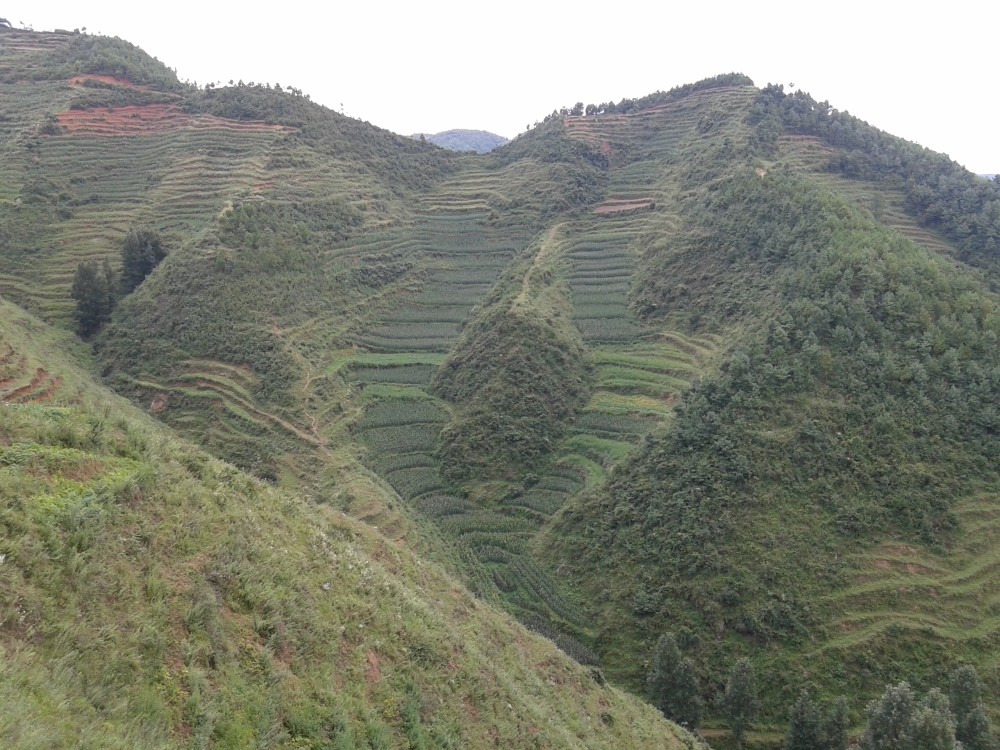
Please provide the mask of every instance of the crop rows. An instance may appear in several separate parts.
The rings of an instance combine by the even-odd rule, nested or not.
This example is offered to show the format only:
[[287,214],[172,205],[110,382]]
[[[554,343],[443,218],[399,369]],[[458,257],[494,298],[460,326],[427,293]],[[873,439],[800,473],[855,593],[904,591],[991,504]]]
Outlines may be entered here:
[[568,498],[568,493],[564,492],[533,488],[520,495],[511,499],[506,503],[512,507],[521,508],[548,517],[552,515],[564,505]]
[[586,617],[580,609],[560,595],[552,578],[527,556],[511,552],[504,548],[493,545],[487,545],[476,549],[477,557],[484,563],[504,566],[507,570],[506,578],[529,593],[532,600],[543,604],[560,618],[574,625],[582,625],[585,621]]
[[352,378],[362,382],[377,383],[389,383],[411,385],[429,385],[436,368],[430,365],[401,365],[399,366],[371,367],[351,367]]
[[[399,233],[398,243],[408,243],[424,264],[424,280],[420,289],[399,297],[395,306],[385,311],[352,338],[357,343],[375,352],[448,352],[458,337],[461,323],[466,319],[471,308],[490,290],[500,271],[521,247],[521,240],[516,233],[506,235],[488,228],[478,215],[441,213],[422,216],[419,224]],[[383,246],[384,251],[391,252],[391,246]]]
[[457,514],[469,512],[475,507],[467,499],[447,494],[426,494],[413,500],[412,505],[420,512],[429,517],[438,519]]
[[357,424],[357,429],[362,430],[379,427],[400,426],[424,423],[429,424],[443,424],[449,417],[447,410],[430,400],[406,400],[400,399],[377,402],[368,406],[361,421]]

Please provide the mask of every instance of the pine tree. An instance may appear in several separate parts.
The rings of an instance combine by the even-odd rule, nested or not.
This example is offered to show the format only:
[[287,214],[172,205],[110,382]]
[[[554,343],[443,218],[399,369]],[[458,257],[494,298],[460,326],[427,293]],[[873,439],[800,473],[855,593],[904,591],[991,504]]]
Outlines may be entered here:
[[840,697],[825,714],[822,720],[820,750],[847,750],[849,743],[849,724],[847,702],[844,697]]
[[702,710],[702,700],[700,694],[700,687],[695,669],[694,662],[689,658],[683,658],[678,666],[675,678],[675,696],[674,709],[676,722],[691,730],[697,729],[700,725]]
[[791,711],[788,732],[785,745],[786,750],[816,750],[823,747],[822,736],[821,716],[819,708],[810,696],[808,691],[803,688]]
[[913,750],[952,750],[956,747],[955,724],[949,705],[948,700],[937,688],[930,690],[918,707],[913,718]]
[[722,712],[736,740],[738,748],[742,748],[745,732],[753,723],[759,710],[759,704],[754,673],[749,659],[744,658],[735,663],[720,701]]
[[859,750],[911,750],[912,740],[911,732],[916,700],[911,687],[904,681],[895,686],[888,686],[880,698],[870,702],[866,708],[867,726],[859,742]]
[[938,689],[930,690],[923,700],[918,702],[912,689],[905,681],[895,686],[888,686],[880,698],[870,703],[867,708],[868,724],[859,744],[859,750],[952,750],[956,749],[955,723],[948,701]]
[[71,296],[76,302],[74,317],[77,332],[83,339],[94,335],[108,319],[112,310],[111,293],[108,288],[108,276],[92,262],[86,261],[78,264],[71,289]]
[[950,708],[955,718],[955,728],[956,739],[962,743],[964,750],[995,750],[997,744],[983,703],[984,687],[975,668],[971,665],[964,665],[952,671],[949,698]]
[[140,230],[132,228],[127,232],[123,245],[122,252],[122,277],[121,281],[122,293],[126,295],[135,290],[166,256],[166,251],[158,234],[150,230]]
[[695,729],[700,723],[702,707],[698,682],[693,662],[687,658],[681,658],[674,635],[669,632],[658,638],[650,671],[647,676],[647,686],[650,699],[668,718],[691,729]]

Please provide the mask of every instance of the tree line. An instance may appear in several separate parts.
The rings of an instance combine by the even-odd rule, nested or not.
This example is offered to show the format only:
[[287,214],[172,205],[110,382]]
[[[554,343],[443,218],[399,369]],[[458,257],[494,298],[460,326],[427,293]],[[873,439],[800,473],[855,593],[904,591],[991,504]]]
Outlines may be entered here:
[[[986,712],[985,701],[986,689],[974,666],[962,665],[951,671],[948,694],[935,687],[920,697],[906,681],[887,686],[880,697],[869,702],[865,710],[866,726],[857,743],[858,750],[996,750],[1000,747]],[[665,633],[657,641],[647,675],[648,698],[666,717],[696,733],[700,727],[704,704],[693,660],[681,655],[674,633]],[[808,689],[803,688],[790,710],[784,750],[847,750],[850,741],[848,707],[844,696],[826,705],[817,702]],[[760,710],[755,674],[750,659],[742,658],[732,667],[724,688],[714,700],[719,714],[730,730],[738,748],[742,748],[747,731],[754,725]]]

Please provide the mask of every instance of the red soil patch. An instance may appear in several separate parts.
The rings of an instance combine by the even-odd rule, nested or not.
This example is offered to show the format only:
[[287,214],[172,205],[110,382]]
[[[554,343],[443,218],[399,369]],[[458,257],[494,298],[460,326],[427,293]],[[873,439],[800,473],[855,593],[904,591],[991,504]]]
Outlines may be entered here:
[[620,199],[608,200],[593,210],[594,214],[606,214],[648,209],[654,207],[654,201],[650,198],[644,198],[640,199]]
[[22,397],[21,403],[42,403],[51,399],[54,395],[56,391],[61,384],[61,378],[56,378],[49,381],[47,385],[43,390],[33,392],[30,396]]
[[28,384],[12,391],[3,397],[10,402],[18,402],[24,397],[38,389],[41,384],[49,379],[49,374],[42,368],[37,368],[34,375]]
[[141,90],[149,90],[149,86],[140,85],[127,80],[106,75],[96,74],[86,74],[73,77],[69,81],[69,86],[79,87],[84,86],[87,81],[91,81],[125,88]]
[[131,136],[148,136],[185,130],[214,130],[264,132],[284,132],[292,130],[285,126],[256,121],[237,121],[209,115],[193,115],[183,112],[179,106],[171,104],[152,104],[141,106],[135,105],[87,110],[71,110],[57,115],[59,125],[70,135],[88,135],[100,137]]

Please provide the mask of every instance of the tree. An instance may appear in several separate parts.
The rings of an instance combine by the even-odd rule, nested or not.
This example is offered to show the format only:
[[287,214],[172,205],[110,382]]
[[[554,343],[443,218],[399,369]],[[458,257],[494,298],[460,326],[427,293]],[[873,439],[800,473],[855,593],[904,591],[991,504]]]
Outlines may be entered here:
[[880,698],[869,703],[866,712],[868,719],[866,729],[859,742],[859,750],[956,750],[955,723],[946,698],[938,689],[931,690],[922,701],[918,702],[912,688],[904,681],[895,686],[888,686]]
[[106,259],[101,269],[94,263],[89,261],[79,262],[71,289],[71,296],[76,302],[74,317],[77,332],[82,338],[87,338],[98,332],[105,322],[109,319],[114,300],[113,291],[114,276]]
[[957,668],[952,672],[949,696],[949,705],[955,719],[955,738],[962,743],[964,750],[995,750],[997,744],[985,708],[983,697],[985,690],[982,682],[975,668],[971,665],[964,665]]
[[700,724],[702,705],[700,691],[694,664],[690,658],[681,658],[673,633],[666,633],[659,638],[656,645],[652,664],[647,677],[647,687],[651,701],[660,709],[667,718],[691,729],[696,729]]
[[844,697],[840,697],[825,714],[822,721],[820,749],[825,750],[847,750],[849,743],[849,724],[847,702]]
[[743,658],[736,663],[731,671],[724,691],[720,698],[720,705],[724,718],[736,740],[738,748],[742,748],[745,732],[753,723],[759,710],[759,703],[754,672],[749,659]]
[[924,699],[918,707],[913,720],[913,750],[952,750],[956,747],[955,724],[949,705],[948,700],[941,691],[935,688],[928,692]]
[[911,742],[912,719],[915,708],[915,696],[908,683],[902,682],[895,686],[888,686],[881,697],[870,702],[866,709],[867,723],[865,731],[859,742],[859,750],[909,750]]
[[789,728],[785,744],[786,750],[815,750],[823,747],[822,737],[822,721],[819,708],[810,696],[807,690],[803,689],[792,709],[790,715]]
[[128,294],[135,290],[166,256],[166,251],[158,234],[150,230],[133,228],[128,231],[123,244],[122,255],[123,262],[121,284],[123,294]]

